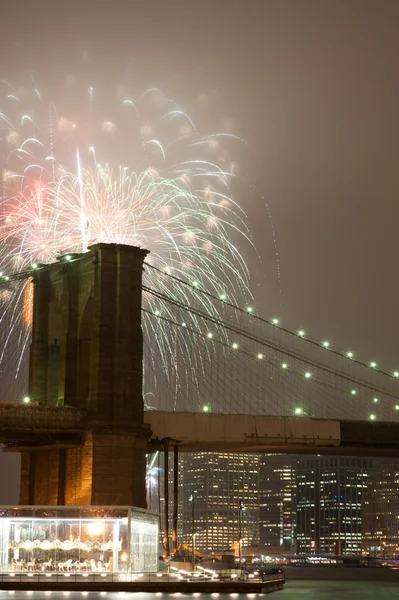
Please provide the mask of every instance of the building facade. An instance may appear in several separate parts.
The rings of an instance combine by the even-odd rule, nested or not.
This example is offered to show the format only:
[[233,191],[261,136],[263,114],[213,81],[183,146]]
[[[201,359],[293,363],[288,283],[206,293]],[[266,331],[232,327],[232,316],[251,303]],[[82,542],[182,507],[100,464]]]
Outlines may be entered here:
[[362,508],[363,496],[366,491],[372,464],[372,460],[356,457],[312,457],[299,460],[297,480],[297,553],[346,554],[360,554],[362,547]]
[[362,546],[364,554],[394,556],[399,556],[399,459],[374,459],[368,488],[364,496],[362,528],[363,528],[363,541]]
[[267,548],[281,548],[281,552],[290,551],[295,547],[296,537],[296,499],[298,458],[290,455],[262,455],[260,461],[260,472],[259,477],[260,481],[259,494],[259,533],[260,545],[267,553]]
[[245,453],[202,453],[186,453],[183,458],[181,493],[182,519],[181,541],[191,546],[193,541],[193,533],[195,533],[195,545],[197,549],[206,552],[229,550],[236,546],[240,536],[242,546],[251,546],[259,543],[259,526],[258,521],[259,499],[259,467],[261,455]]

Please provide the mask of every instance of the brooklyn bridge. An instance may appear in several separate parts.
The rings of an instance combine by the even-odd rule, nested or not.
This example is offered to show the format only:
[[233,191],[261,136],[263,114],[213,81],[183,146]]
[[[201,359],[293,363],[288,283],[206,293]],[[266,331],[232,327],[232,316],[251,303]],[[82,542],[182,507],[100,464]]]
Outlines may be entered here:
[[[237,307],[222,294],[216,298],[194,282],[178,280],[171,272],[155,269],[146,250],[115,244],[96,244],[85,254],[63,255],[52,265],[35,265],[25,272],[1,278],[2,308],[16,298],[14,313],[4,309],[0,334],[3,347],[1,379],[0,436],[5,451],[22,452],[21,505],[111,505],[146,506],[145,472],[147,455],[157,450],[196,451],[282,452],[366,455],[399,455],[399,373],[384,372],[374,363],[360,363],[352,352],[338,352],[326,339],[318,342],[307,339],[305,331],[292,332],[281,327],[277,319],[262,319],[251,306]],[[12,344],[9,340],[11,326],[19,332]]]

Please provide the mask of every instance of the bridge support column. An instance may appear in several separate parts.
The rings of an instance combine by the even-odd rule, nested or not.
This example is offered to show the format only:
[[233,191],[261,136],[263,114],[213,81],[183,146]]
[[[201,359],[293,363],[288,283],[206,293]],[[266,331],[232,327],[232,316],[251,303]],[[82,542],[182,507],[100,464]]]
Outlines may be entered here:
[[163,536],[163,543],[165,551],[165,556],[168,560],[170,556],[169,533],[169,459],[169,447],[168,443],[165,443],[164,448],[164,503],[163,526],[164,531]]
[[174,447],[174,462],[173,477],[174,475],[173,484],[173,504],[172,527],[172,551],[174,555],[177,552],[178,546],[178,487],[179,465],[178,459],[179,459],[178,445],[175,442]]
[[144,410],[142,384],[143,344],[141,325],[141,306],[143,261],[148,252],[139,248],[113,244],[96,244],[86,254],[61,257],[57,263],[36,271],[34,277],[34,300],[29,393],[32,401],[66,410],[65,406],[86,409],[88,416],[86,429],[81,432],[84,442],[81,447],[61,447],[56,444],[29,448],[29,454],[23,457],[23,470],[21,480],[21,503],[37,504],[128,505],[146,508],[145,475],[145,456],[150,430],[144,423]]

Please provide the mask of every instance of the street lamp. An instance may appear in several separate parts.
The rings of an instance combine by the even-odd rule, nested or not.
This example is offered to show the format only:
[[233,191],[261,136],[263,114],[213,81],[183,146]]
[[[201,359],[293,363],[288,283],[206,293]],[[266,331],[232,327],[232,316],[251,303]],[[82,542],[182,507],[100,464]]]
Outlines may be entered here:
[[195,528],[195,497],[194,495],[198,492],[195,490],[193,490],[189,500],[192,504],[191,509],[192,507],[191,521],[192,519],[192,567],[193,573],[195,570],[195,535],[196,537]]
[[242,563],[242,546],[241,548],[242,540],[242,513],[245,509],[244,503],[240,500],[239,503],[239,515],[238,513],[239,521],[239,542],[238,540],[239,546],[239,559],[240,575],[241,577]]
[[195,572],[195,539],[198,534],[197,532],[192,534],[194,535],[192,537],[193,539],[192,544],[193,542],[192,553],[192,569],[194,574]]

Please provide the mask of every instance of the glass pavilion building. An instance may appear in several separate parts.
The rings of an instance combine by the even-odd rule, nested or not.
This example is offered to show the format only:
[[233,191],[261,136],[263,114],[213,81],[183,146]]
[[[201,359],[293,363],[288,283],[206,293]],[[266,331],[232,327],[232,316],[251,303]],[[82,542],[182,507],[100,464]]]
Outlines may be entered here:
[[0,507],[0,571],[75,572],[120,572],[133,573],[156,572],[158,568],[158,538],[159,518],[157,514],[141,509],[130,507],[84,507],[62,506],[46,507],[30,506]]

